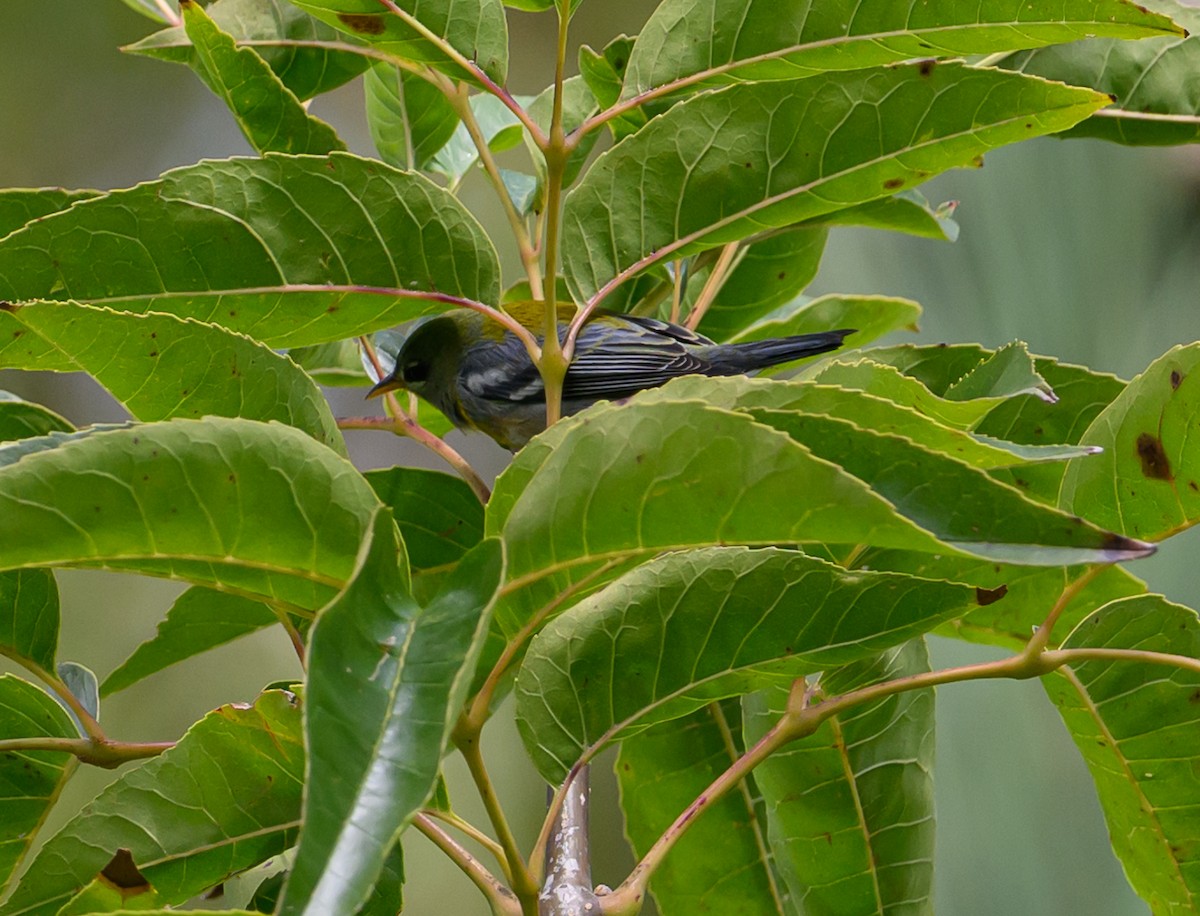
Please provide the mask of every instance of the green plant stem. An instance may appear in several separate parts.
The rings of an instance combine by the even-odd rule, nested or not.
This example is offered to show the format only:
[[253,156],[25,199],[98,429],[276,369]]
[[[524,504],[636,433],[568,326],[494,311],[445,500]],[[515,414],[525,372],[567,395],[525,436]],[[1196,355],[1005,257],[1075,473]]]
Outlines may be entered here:
[[427,813],[419,813],[414,817],[413,825],[447,855],[487,898],[493,914],[497,916],[519,916],[522,912],[522,906],[511,890],[499,882],[471,853],[456,842],[435,824]]
[[154,757],[173,747],[175,742],[161,742],[141,743],[112,741],[108,739],[78,738],[31,737],[0,740],[0,753],[24,751],[53,751],[69,753],[84,763],[104,768],[111,769],[131,761]]
[[468,704],[458,727],[468,734],[480,732],[490,715],[490,708],[496,691],[505,674],[518,657],[527,643],[553,613],[572,597],[612,570],[621,561],[613,560],[604,564],[566,588],[531,616],[514,637],[506,641],[504,649],[489,673],[480,689]]
[[1043,652],[1048,646],[1054,628],[1059,618],[1071,601],[1099,575],[1108,568],[1108,564],[1097,564],[1089,567],[1077,578],[1064,588],[1045,619],[1028,642],[1025,652],[1035,654]]
[[503,848],[495,840],[466,820],[450,811],[440,811],[432,809],[424,809],[423,814],[429,818],[438,820],[457,829],[482,846],[493,856],[504,871],[506,879],[511,882],[511,876],[508,872],[508,865]]
[[558,331],[557,283],[563,183],[569,150],[563,128],[563,101],[569,18],[560,10],[553,100],[549,134],[542,148],[546,166],[546,219],[544,240],[545,304],[541,358],[537,362],[545,390],[547,427],[560,419],[563,382],[573,352],[573,336],[569,336],[565,347],[560,343]]
[[270,606],[287,634],[299,661],[302,670],[306,670],[306,649],[304,640],[285,609],[274,604]]
[[[501,176],[494,157],[470,106],[466,83],[459,83],[456,89],[444,76],[439,83],[444,93],[459,115],[478,152],[481,163],[502,205],[510,225],[529,284],[532,297],[539,300],[543,298],[542,278],[537,251],[532,242],[524,220],[515,207]],[[537,359],[538,353],[531,352],[531,358]]]
[[538,886],[525,863],[493,786],[480,749],[480,734],[463,734],[456,730],[454,740],[467,765],[504,854],[512,881],[512,888],[526,911],[536,913]]
[[650,849],[622,884],[605,900],[606,914],[635,914],[644,899],[649,878],[691,822],[732,788],[761,761],[788,742],[813,734],[824,722],[858,705],[877,701],[896,694],[954,683],[993,678],[1026,679],[1044,675],[1073,663],[1099,660],[1147,663],[1180,668],[1200,673],[1200,660],[1178,655],[1140,650],[1109,648],[1080,648],[1045,650],[1031,645],[1016,655],[1001,660],[917,674],[865,687],[828,699],[817,699],[802,679],[795,682],[786,712],[758,743],[717,778],[676,820]]
[[695,330],[727,279],[739,247],[739,242],[732,242],[724,246],[687,318],[686,327]]
[[377,0],[381,5],[432,44],[436,46],[451,60],[477,80],[489,93],[497,97],[517,117],[539,147],[545,143],[545,136],[541,129],[529,116],[506,89],[495,82],[472,60],[463,55],[443,38],[432,31],[411,14],[400,7],[392,0]]

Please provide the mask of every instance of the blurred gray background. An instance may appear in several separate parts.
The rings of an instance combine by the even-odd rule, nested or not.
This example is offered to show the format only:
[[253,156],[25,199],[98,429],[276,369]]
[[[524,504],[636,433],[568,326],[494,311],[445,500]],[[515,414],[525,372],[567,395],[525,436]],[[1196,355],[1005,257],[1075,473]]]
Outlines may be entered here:
[[[924,304],[923,341],[1029,342],[1031,350],[1131,377],[1170,346],[1200,338],[1200,157],[1195,150],[1126,149],[1090,141],[1043,140],[989,154],[984,168],[947,174],[923,188],[933,202],[957,198],[962,237],[953,245],[847,230],[835,232],[814,291],[908,295]],[[973,683],[939,691],[937,799],[939,815],[936,903],[940,913],[979,916],[1122,916],[1146,913],[1112,857],[1090,779],[1037,683]],[[251,152],[226,111],[187,69],[118,52],[156,27],[116,0],[5,0],[0,9],[0,187],[64,186],[107,189],[128,186],[182,164]],[[170,670],[110,699],[102,713],[110,734],[126,740],[168,740],[220,703],[251,700],[264,683],[298,673],[289,646],[280,634],[262,634]],[[61,657],[85,663],[103,677],[147,637],[181,586],[137,577],[71,571],[61,575],[64,615]],[[410,880],[407,911],[416,914],[484,914],[482,899],[421,837],[406,839]],[[522,837],[531,843],[544,807],[544,791],[522,756],[514,730],[501,714],[485,736],[504,798]],[[122,418],[121,409],[85,378],[0,372],[0,386],[47,404],[78,423]],[[513,13],[511,90],[532,94],[552,77],[553,17]],[[1188,568],[1200,548],[1200,531],[1173,540],[1133,570],[1170,597],[1197,607],[1200,589]],[[571,37],[598,46],[620,32],[636,33],[652,7],[646,0],[583,0]],[[609,779],[600,764],[596,805],[597,880],[617,884],[628,867]],[[355,152],[372,153],[357,83],[314,102],[314,112],[334,124]],[[428,462],[423,454],[381,433],[351,435],[352,453],[363,466]],[[93,795],[114,774],[84,770],[69,786],[51,827]],[[997,656],[987,650],[935,640],[933,661],[941,667]],[[493,474],[506,455],[482,437],[460,438],[454,442]],[[451,766],[452,796],[469,819],[485,822],[460,768]],[[483,209],[488,227],[504,227],[485,186],[477,181],[463,191],[469,205]],[[359,391],[340,390],[332,397],[338,414],[366,413]]]

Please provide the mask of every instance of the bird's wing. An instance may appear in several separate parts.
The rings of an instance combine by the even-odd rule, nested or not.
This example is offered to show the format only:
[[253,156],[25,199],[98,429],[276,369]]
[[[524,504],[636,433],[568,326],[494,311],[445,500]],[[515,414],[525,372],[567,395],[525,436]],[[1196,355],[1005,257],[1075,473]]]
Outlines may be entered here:
[[[624,398],[644,389],[658,386],[678,376],[706,371],[709,363],[696,352],[697,347],[712,344],[710,340],[684,328],[649,318],[626,315],[615,321],[601,319],[586,324],[577,341],[575,353],[564,382],[563,400],[591,400]],[[540,376],[521,344],[513,338],[507,336],[502,343],[469,351],[460,376],[464,385],[478,397],[515,403],[544,402],[544,390]]]

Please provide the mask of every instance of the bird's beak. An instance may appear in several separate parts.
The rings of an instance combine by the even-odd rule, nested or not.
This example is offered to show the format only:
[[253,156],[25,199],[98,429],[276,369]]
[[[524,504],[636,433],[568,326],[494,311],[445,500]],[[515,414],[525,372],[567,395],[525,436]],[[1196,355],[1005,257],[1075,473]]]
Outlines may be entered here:
[[402,382],[397,381],[393,376],[388,376],[372,387],[365,396],[368,399],[376,398],[390,391],[400,389],[404,387]]

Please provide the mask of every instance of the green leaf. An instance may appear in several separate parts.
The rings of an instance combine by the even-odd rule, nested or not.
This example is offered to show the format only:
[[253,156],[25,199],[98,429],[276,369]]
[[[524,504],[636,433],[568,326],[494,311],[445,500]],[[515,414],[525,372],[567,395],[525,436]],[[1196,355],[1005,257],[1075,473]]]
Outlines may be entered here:
[[[1195,670],[1123,660],[1093,660],[1070,664],[1042,680],[1092,773],[1115,851],[1131,884],[1157,915],[1194,913],[1200,904],[1200,846],[1197,842],[1200,806],[1195,774],[1200,756],[1200,676]],[[1130,649],[1200,658],[1200,623],[1194,610],[1168,602],[1160,596],[1149,595],[1112,602],[1081,623],[1064,643],[1064,649]]]
[[[601,109],[606,109],[617,103],[621,96],[626,72],[635,39],[623,34],[612,39],[599,53],[586,44],[579,47],[578,62],[580,74],[587,84]],[[613,136],[618,140],[634,132],[647,122],[646,113],[640,108],[635,108],[607,122]]]
[[[775,860],[805,916],[851,913],[870,914],[931,912],[934,833],[932,768],[934,752],[934,691],[926,689],[906,692],[854,708],[823,723],[815,733],[788,744],[755,768],[755,778],[765,802]],[[930,670],[924,640],[916,640],[822,676],[819,683],[827,695],[838,695],[875,683],[910,676]],[[776,689],[744,697],[746,741],[751,743],[761,737],[786,709],[787,689]]]
[[[944,579],[976,586],[979,605],[964,616],[944,624],[935,631],[939,635],[1017,650],[1023,649],[1069,584],[1079,576],[1079,570],[1072,567],[1031,567],[895,550],[867,550],[856,563],[861,568],[905,573],[929,579]],[[1116,599],[1146,593],[1146,584],[1119,566],[1108,566],[1073,596],[1062,609],[1050,646],[1057,646],[1076,624],[1102,605]]]
[[835,73],[803,80],[741,84],[688,99],[603,154],[567,198],[564,210],[563,254],[567,273],[579,298],[601,300],[623,281],[657,263],[888,196],[1002,145],[1067,128],[1109,101],[1104,95],[995,71],[926,62],[878,71]]
[[[781,899],[766,851],[765,823],[759,821],[746,791],[734,790],[710,806],[700,817],[692,822],[655,871],[650,884],[659,912],[787,914],[794,912]],[[737,707],[730,704],[712,704],[689,715],[653,726],[621,742],[615,766],[626,833],[636,856],[641,857],[684,810],[735,760],[739,749],[729,742],[740,725]]]
[[179,903],[291,846],[298,829],[304,771],[304,750],[297,697],[277,689],[263,693],[252,706],[237,704],[222,706],[194,725],[172,749],[136,768],[125,772],[42,846],[0,913],[54,913],[105,867],[115,848],[126,848],[164,902]]
[[1000,1],[912,6],[883,0],[826,0],[817,6],[798,0],[665,0],[650,18],[634,46],[624,93],[626,98],[669,83],[727,82],[733,79],[776,80],[818,75],[830,70],[855,70],[919,58],[967,56],[1055,44],[1095,35],[1128,38],[1180,33],[1170,20],[1119,0],[1067,0],[1061,3],[1016,5]]
[[[330,42],[343,40],[337,31],[303,12],[286,0],[217,0],[205,9],[218,27],[240,43],[251,43],[291,92],[303,100],[331,90],[353,79],[367,67],[368,57],[329,46]],[[159,31],[123,49],[129,52],[197,67],[199,61],[184,28],[179,26]]]
[[411,170],[425,167],[429,161],[453,136],[459,123],[458,115],[444,94],[428,81],[395,66],[376,61],[367,70],[364,82],[367,122],[376,148],[384,162],[401,169]]
[[337,593],[352,572],[359,543],[379,502],[363,478],[347,461],[291,427],[237,419],[209,418],[199,421],[177,421],[101,430],[64,439],[24,440],[42,448],[4,466],[5,449],[0,449],[0,564],[9,569],[50,565],[107,567],[182,578],[309,609],[319,608]]
[[1000,348],[947,388],[943,394],[944,398],[955,401],[978,400],[984,398],[1004,399],[1024,395],[1030,395],[1052,403],[1058,399],[1046,381],[1038,374],[1033,360],[1023,342],[1015,341]]
[[798,552],[770,549],[714,548],[673,554],[646,564],[556,618],[533,640],[516,682],[517,719],[524,743],[540,772],[552,784],[560,783],[575,762],[588,759],[603,746],[662,721],[686,715],[710,702],[774,684],[788,683],[805,674],[857,660],[907,640],[967,611],[976,600],[973,588],[885,573],[851,572]]
[[[916,323],[922,311],[920,305],[912,300],[885,296],[851,296],[832,294],[813,299],[796,300],[768,314],[730,338],[731,343],[850,327],[857,329],[849,344],[859,346],[899,329],[916,330]],[[823,370],[814,376],[823,379]]]
[[[470,97],[469,104],[484,140],[492,152],[502,152],[521,143],[522,127],[515,114],[495,96],[488,94],[477,94]],[[479,160],[479,152],[465,124],[457,121],[457,126],[446,143],[428,161],[426,166],[430,171],[443,175],[449,180],[451,188],[456,188]]]
[[[564,80],[562,88],[562,116],[564,133],[570,134],[578,129],[586,119],[597,112],[598,106],[589,84],[580,76],[574,76]],[[578,144],[567,158],[562,178],[564,190],[574,182],[599,137],[598,131],[580,136]],[[528,105],[528,114],[548,135],[550,128],[555,89],[551,84]],[[541,181],[545,182],[545,159],[526,134],[527,144],[530,148],[531,158]]]
[[326,400],[312,380],[290,360],[263,344],[217,326],[164,314],[135,314],[73,303],[43,301],[0,309],[5,327],[13,328],[12,337],[0,345],[0,367],[88,372],[136,417],[147,421],[208,416],[237,416],[264,421],[277,420],[303,430],[323,444],[344,455],[346,446]]
[[959,228],[952,215],[957,206],[956,202],[949,202],[936,207],[930,206],[925,196],[914,188],[897,194],[854,207],[836,211],[818,219],[816,223],[822,225],[847,225],[901,232],[918,237],[949,241],[957,241]]
[[311,634],[306,729],[310,758],[301,840],[278,913],[351,913],[368,898],[398,833],[433,793],[452,725],[459,714],[490,617],[492,601],[503,572],[503,553],[499,541],[486,540],[465,557],[432,602],[420,609],[409,594],[407,578],[396,568],[396,545],[390,512],[378,513],[371,536],[364,545],[354,579],[318,619]]
[[456,63],[450,52],[455,52],[459,59],[464,58],[498,84],[505,84],[508,53],[507,25],[502,0],[397,0],[402,15],[391,12],[376,0],[291,0],[299,7],[339,30],[371,45],[382,52],[408,60],[426,63],[458,79],[475,80],[475,74]]
[[1200,68],[1200,12],[1193,6],[1171,0],[1156,0],[1148,4],[1186,28],[1191,35],[1160,37],[1131,43],[1102,37],[1015,55],[1000,62],[1002,67],[1092,88],[1112,95],[1116,103],[1085,120],[1064,135],[1071,137],[1094,137],[1131,145],[1158,145],[1188,143],[1200,140],[1200,98],[1191,88],[1192,75]]
[[331,387],[361,387],[371,384],[363,369],[359,346],[356,340],[348,339],[305,347],[294,348],[288,352],[288,357],[318,384]]
[[55,669],[60,619],[58,588],[53,574],[50,570],[30,569],[0,573],[0,654],[14,659],[23,664],[30,664],[47,673],[53,673]]
[[6,189],[0,192],[0,238],[34,220],[65,209],[78,200],[83,200],[96,196],[102,192],[86,190],[66,190],[59,188],[43,188],[39,189]]
[[56,916],[85,916],[102,913],[140,912],[162,909],[162,900],[138,869],[128,850],[120,849],[94,879],[57,911]]
[[[747,245],[734,269],[719,290],[698,329],[715,340],[724,341],[745,333],[746,328],[794,299],[816,277],[828,232],[819,228],[797,228]],[[708,275],[707,271],[688,277],[693,301]]]
[[1094,420],[1080,441],[1105,448],[1103,455],[1093,460],[1072,462],[1065,471],[1059,501],[1063,507],[1086,513],[1100,523],[1147,540],[1159,541],[1200,522],[1200,436],[1195,435],[1200,418],[1200,342],[1171,349],[1132,381]]
[[[169,172],[158,180],[98,197],[36,222],[0,240],[0,300],[73,299],[135,312],[158,311],[215,323],[277,347],[303,346],[348,338],[446,307],[446,295],[493,302],[499,298],[499,268],[494,248],[480,224],[452,196],[423,177],[341,152],[325,157],[269,155],[263,158],[211,161]],[[0,311],[0,338],[12,333],[11,318]]]
[[1082,519],[1029,500],[1018,489],[998,481],[972,465],[898,435],[860,428],[840,419],[773,410],[753,410],[753,418],[785,432],[821,458],[834,463],[891,502],[897,512],[966,554],[1029,565],[1058,565],[1083,562],[1110,562],[1141,557],[1153,552],[1151,545],[1106,531]]
[[183,660],[229,642],[241,636],[278,622],[277,616],[260,602],[234,595],[194,586],[184,592],[174,603],[163,620],[158,625],[156,635],[139,646],[130,657],[104,679],[100,692],[103,697],[124,689],[150,675]]
[[[0,883],[5,886],[29,848],[62,787],[76,767],[75,758],[65,752],[30,750],[0,750]],[[78,738],[78,732],[64,709],[49,695],[32,684],[9,673],[0,676],[0,734],[6,737],[43,738]]]
[[179,0],[186,33],[192,41],[198,62],[197,72],[203,80],[228,106],[251,145],[260,153],[270,152],[321,154],[346,148],[330,125],[308,113],[299,100],[274,73],[264,59],[252,48],[238,48],[232,36],[222,31],[195,0]]
[[484,509],[470,487],[460,478],[445,473],[413,467],[394,467],[366,472],[365,476],[381,501],[391,509],[406,547],[412,568],[421,570],[451,565],[460,561],[483,537]]
[[[1022,447],[996,440],[982,440],[968,433],[941,424],[915,410],[885,398],[854,390],[803,381],[754,379],[737,376],[715,382],[697,377],[678,380],[665,390],[644,395],[643,402],[701,399],[711,406],[744,411],[784,411],[817,418],[830,417],[849,422],[864,430],[902,437],[917,445],[984,469],[1008,468],[1040,461],[1061,461],[1083,454],[1092,454],[1094,450],[1078,447]],[[767,418],[769,425],[778,425]]]
[[387,856],[380,877],[376,882],[369,898],[357,912],[358,916],[396,916],[403,908],[403,887],[405,879],[404,857],[401,843],[395,842]]
[[0,443],[45,435],[53,431],[68,432],[74,429],[67,420],[42,405],[26,401],[6,391],[0,391]]

